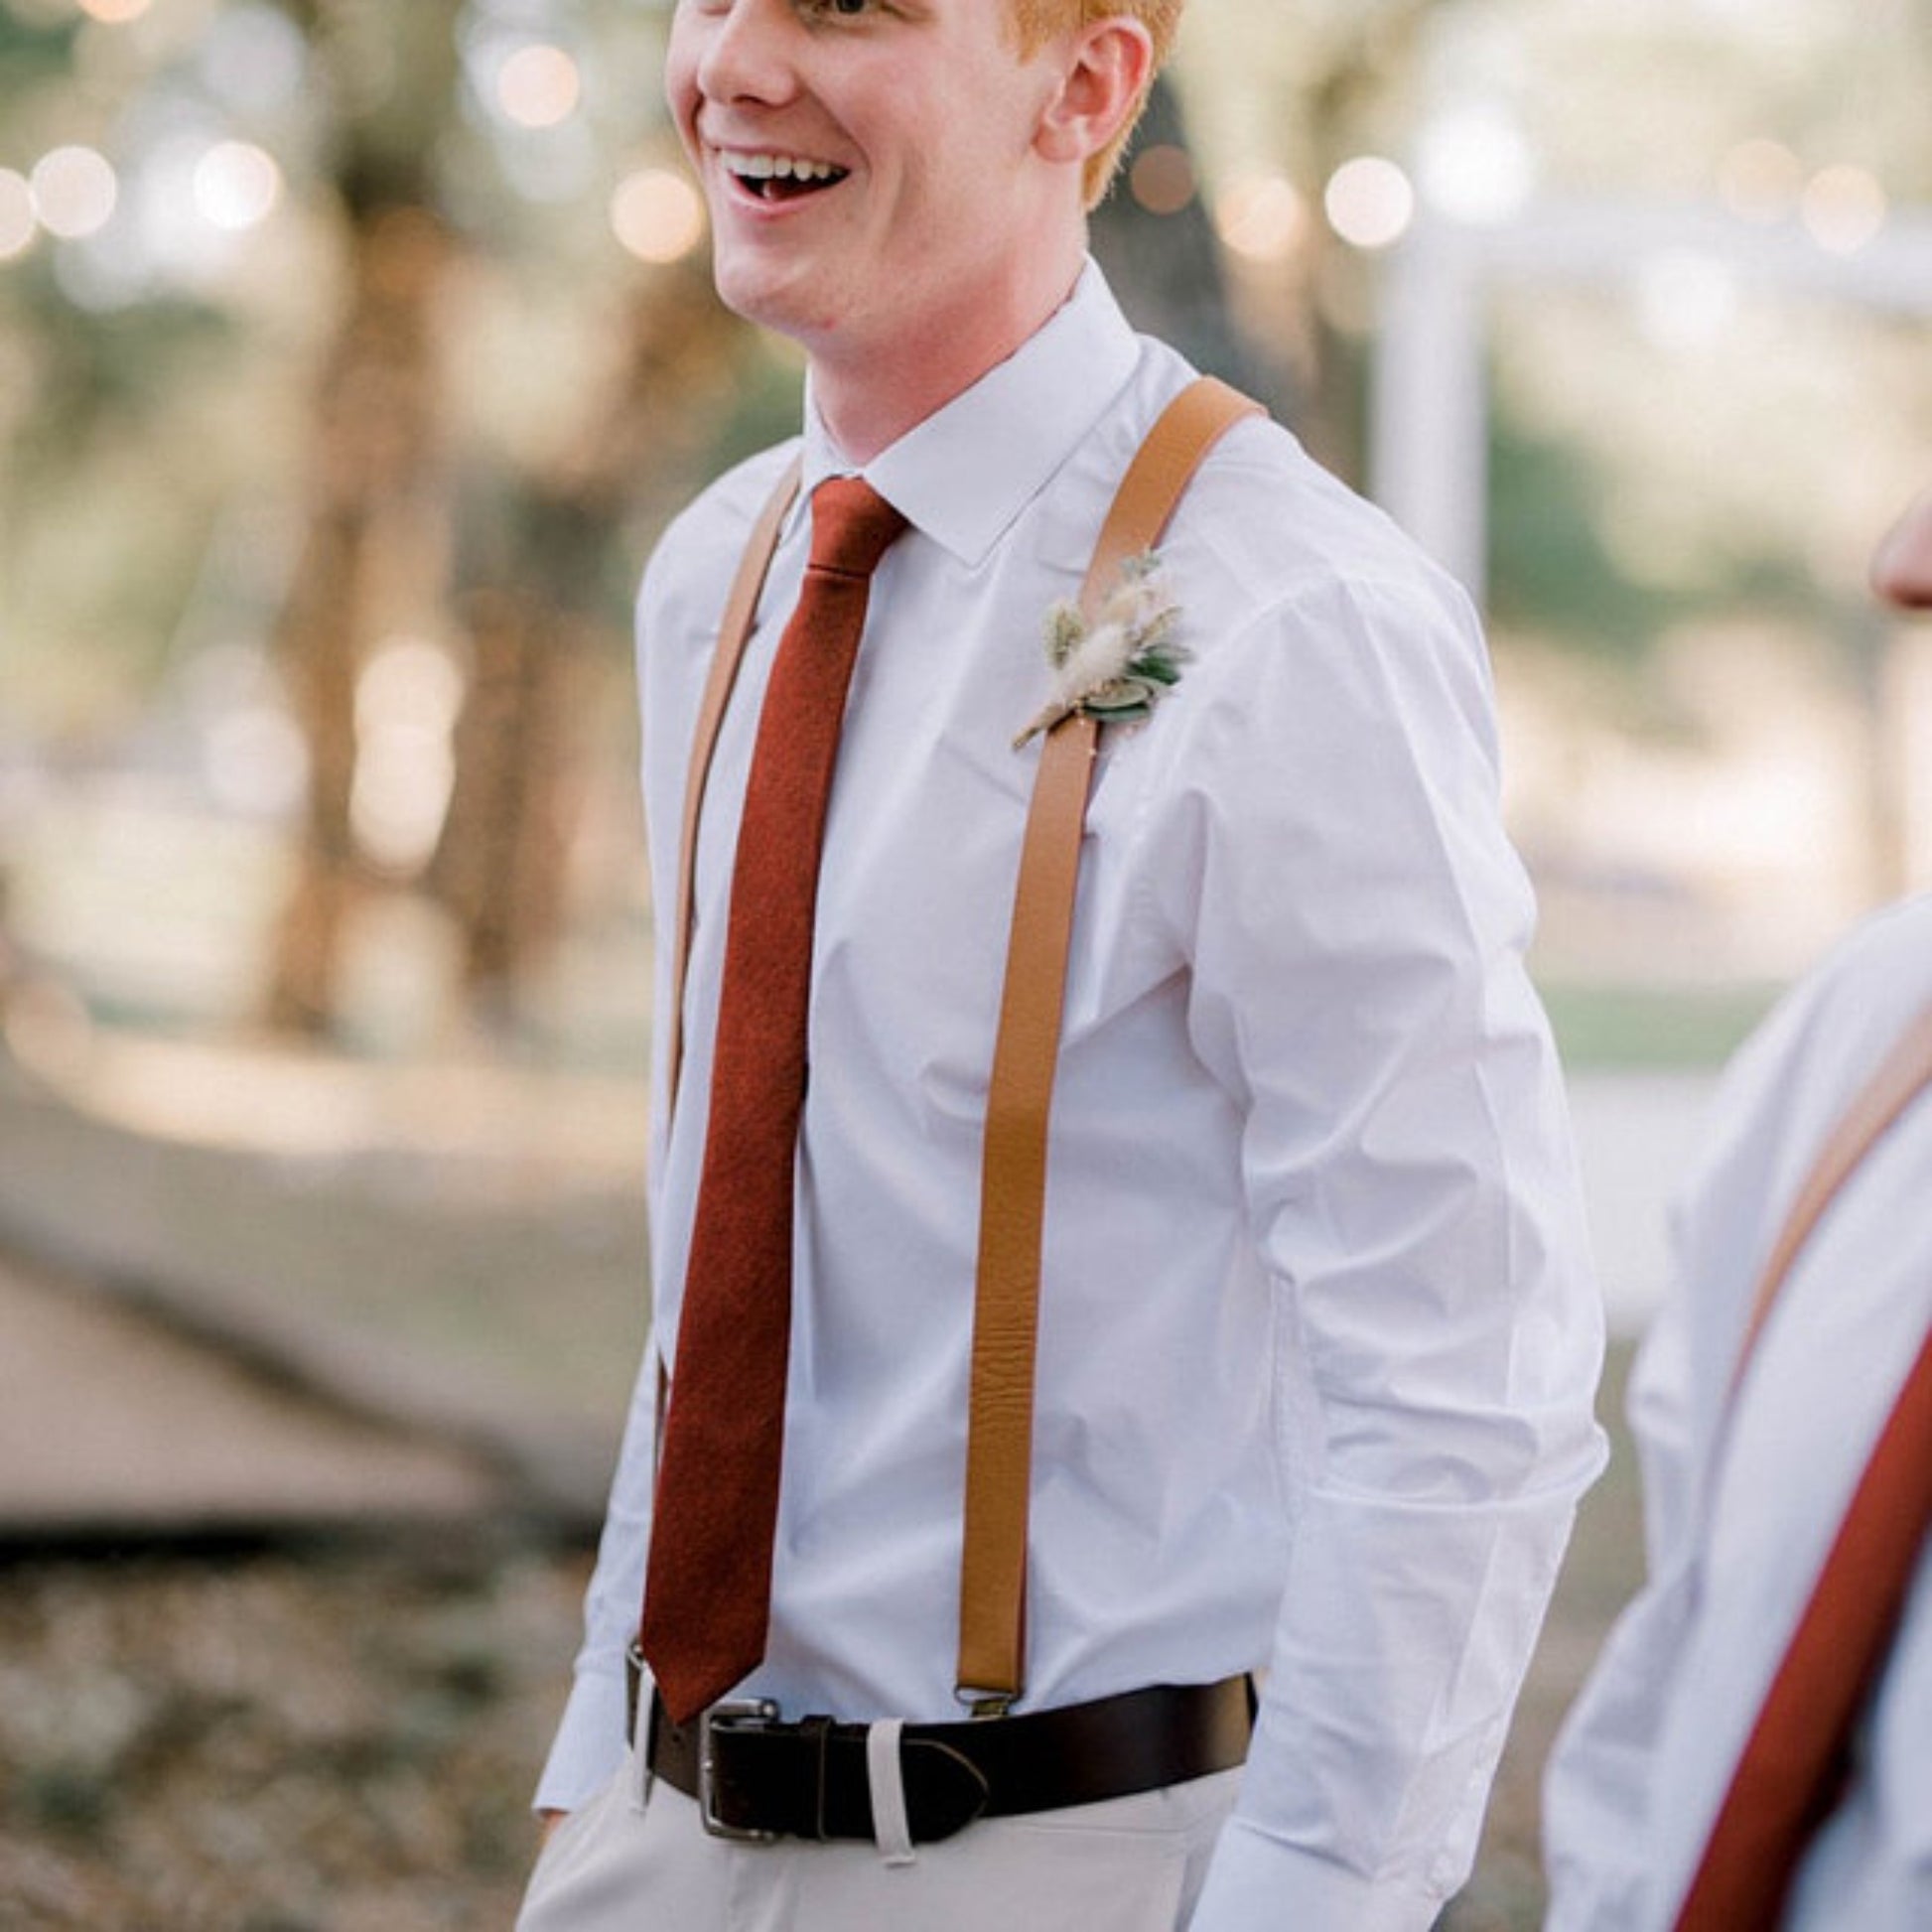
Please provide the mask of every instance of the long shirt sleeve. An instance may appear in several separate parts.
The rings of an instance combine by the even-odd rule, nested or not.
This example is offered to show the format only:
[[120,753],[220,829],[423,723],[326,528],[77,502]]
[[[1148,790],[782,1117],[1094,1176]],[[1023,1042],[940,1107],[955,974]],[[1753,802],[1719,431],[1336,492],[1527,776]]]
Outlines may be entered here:
[[1497,827],[1481,646],[1454,599],[1407,584],[1322,585],[1292,593],[1214,658],[1166,754],[1193,775],[1168,834],[1189,849],[1155,868],[1175,946],[1192,960],[1189,1035],[1242,1110],[1242,1191],[1276,1312],[1273,1453],[1287,1520],[1286,1568],[1260,1725],[1240,1803],[1195,1921],[1198,1932],[1304,1923],[1339,1928],[1425,1926],[1467,1871],[1498,1751],[1582,1487],[1601,1463],[1588,1410],[1600,1345],[1554,1064],[1520,962],[1530,911],[1526,887]]

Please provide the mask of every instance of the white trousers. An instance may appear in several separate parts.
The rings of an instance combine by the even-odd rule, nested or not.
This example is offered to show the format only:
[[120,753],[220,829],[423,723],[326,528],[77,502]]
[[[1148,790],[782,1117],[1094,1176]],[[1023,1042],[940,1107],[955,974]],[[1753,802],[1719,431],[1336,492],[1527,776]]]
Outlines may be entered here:
[[1191,1915],[1218,1833],[1239,1792],[1238,1768],[1158,1791],[1056,1811],[980,1821],[949,1840],[916,1848],[909,1862],[861,1842],[743,1844],[708,1837],[693,1800],[659,1780],[645,1787],[634,1752],[601,1795],[561,1823],[538,1859],[517,1923],[517,1932],[1181,1932]]

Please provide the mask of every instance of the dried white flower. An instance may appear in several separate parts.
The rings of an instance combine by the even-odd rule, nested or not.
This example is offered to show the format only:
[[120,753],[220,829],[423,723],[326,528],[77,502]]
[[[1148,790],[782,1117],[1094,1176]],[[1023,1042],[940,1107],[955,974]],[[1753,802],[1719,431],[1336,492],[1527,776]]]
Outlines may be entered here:
[[1017,750],[1071,715],[1080,714],[1113,724],[1138,723],[1150,716],[1157,700],[1177,681],[1189,653],[1177,637],[1179,612],[1158,553],[1150,550],[1123,562],[1116,584],[1090,626],[1077,607],[1062,601],[1049,610],[1045,630],[1046,654],[1055,674],[1050,699],[1014,742]]

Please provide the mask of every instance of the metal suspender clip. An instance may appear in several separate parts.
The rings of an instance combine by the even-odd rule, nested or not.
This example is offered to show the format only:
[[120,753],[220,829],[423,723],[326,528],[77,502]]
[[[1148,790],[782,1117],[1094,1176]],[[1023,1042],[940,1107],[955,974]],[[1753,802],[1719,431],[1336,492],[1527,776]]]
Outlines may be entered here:
[[970,1717],[974,1720],[1000,1719],[1007,1717],[1019,1693],[1011,1691],[989,1691],[963,1685],[955,1689],[956,1700],[967,1708]]

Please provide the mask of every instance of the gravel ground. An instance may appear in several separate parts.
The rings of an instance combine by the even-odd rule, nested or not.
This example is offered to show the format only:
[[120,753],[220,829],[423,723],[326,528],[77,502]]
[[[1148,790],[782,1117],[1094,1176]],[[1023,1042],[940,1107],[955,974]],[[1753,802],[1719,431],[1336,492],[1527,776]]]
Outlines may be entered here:
[[408,1551],[343,1546],[241,1555],[14,1558],[0,1574],[0,1926],[22,1932],[434,1932],[508,1927],[533,1846],[527,1799],[565,1682],[588,1561],[582,1554],[479,1547],[474,1538],[442,1549],[418,1540]]

